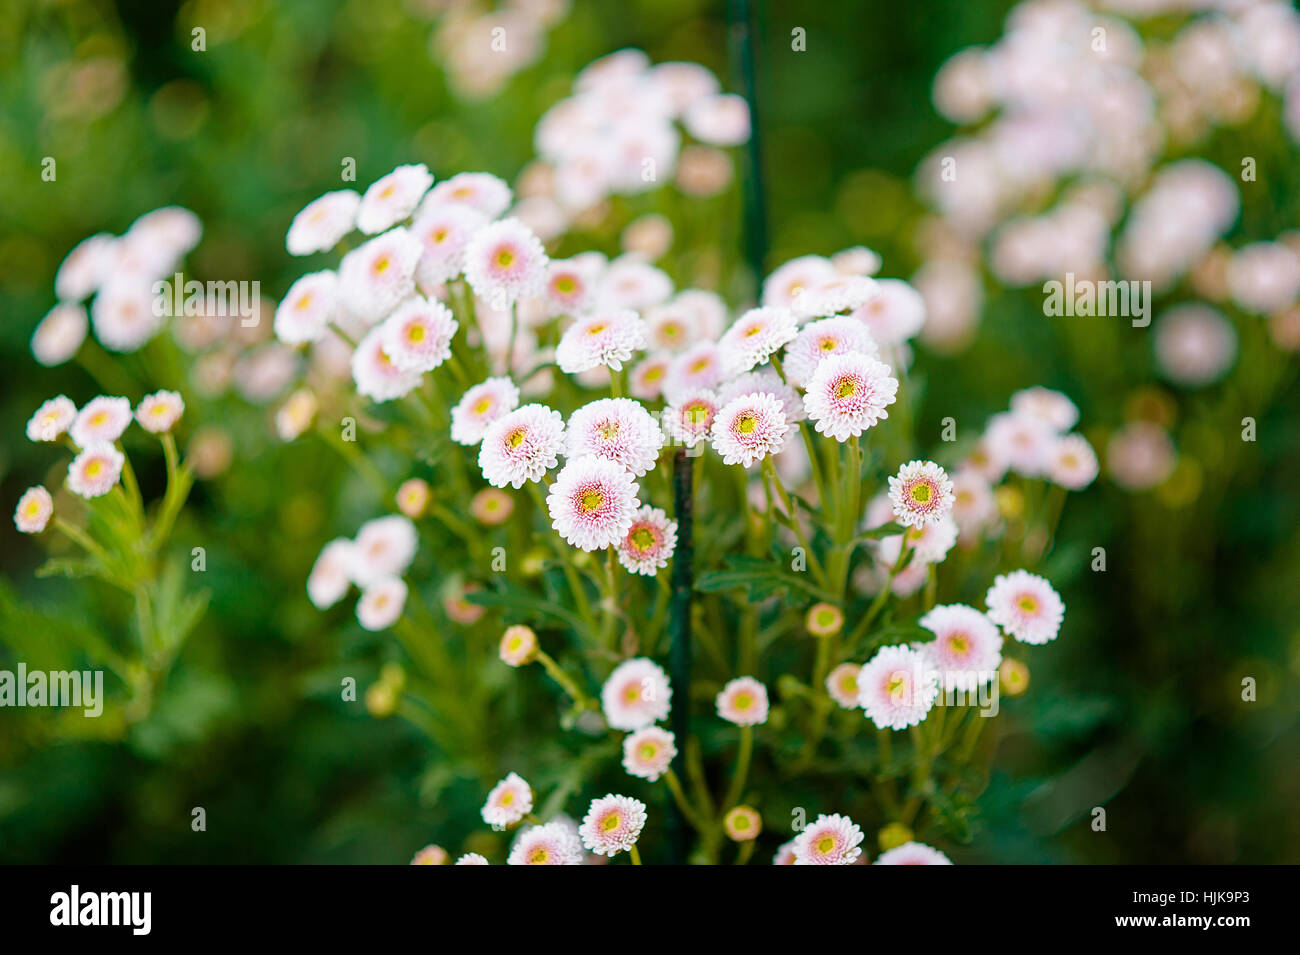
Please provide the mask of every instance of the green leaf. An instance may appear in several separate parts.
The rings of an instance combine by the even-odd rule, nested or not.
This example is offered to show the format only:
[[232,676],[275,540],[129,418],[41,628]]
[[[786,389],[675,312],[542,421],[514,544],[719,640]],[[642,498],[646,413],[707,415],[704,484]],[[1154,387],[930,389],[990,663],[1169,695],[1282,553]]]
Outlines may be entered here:
[[485,606],[498,606],[522,615],[525,621],[535,622],[539,617],[550,618],[576,630],[583,630],[583,624],[577,616],[561,607],[531,594],[515,585],[506,582],[499,583],[496,590],[476,590],[465,595],[469,602]]

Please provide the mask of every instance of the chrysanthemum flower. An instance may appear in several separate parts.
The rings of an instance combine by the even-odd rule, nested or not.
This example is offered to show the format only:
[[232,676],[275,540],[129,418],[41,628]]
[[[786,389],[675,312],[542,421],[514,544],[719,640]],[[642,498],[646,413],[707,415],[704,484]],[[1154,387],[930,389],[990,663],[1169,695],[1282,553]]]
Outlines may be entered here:
[[582,314],[594,303],[597,285],[601,273],[605,267],[604,256],[597,254],[588,253],[561,260],[551,260],[548,266],[544,289],[544,297],[547,310],[553,316]]
[[399,166],[372,184],[363,195],[356,213],[356,223],[359,230],[370,235],[382,232],[410,216],[435,180],[424,164],[409,164]]
[[302,388],[293,392],[277,412],[275,418],[276,431],[282,441],[293,441],[309,428],[314,420],[318,409],[318,402],[313,391],[308,388]]
[[535,295],[542,290],[549,261],[540,240],[530,229],[517,219],[509,218],[483,226],[471,239],[465,250],[465,275],[474,292],[497,308],[507,308],[522,297]]
[[307,578],[306,587],[310,601],[318,610],[325,610],[337,603],[346,593],[351,583],[352,554],[353,542],[346,538],[337,538],[324,545]]
[[674,552],[677,538],[677,523],[669,518],[663,510],[647,505],[638,510],[629,529],[617,545],[618,558],[623,567],[632,573],[652,576],[660,569],[666,567]]
[[1017,696],[1023,693],[1028,688],[1029,680],[1029,669],[1022,661],[1011,658],[1004,658],[999,668],[999,685],[1001,692],[1009,696]]
[[353,229],[361,196],[350,188],[327,193],[312,201],[295,216],[286,237],[286,246],[289,253],[295,256],[303,256],[332,249],[342,237]]
[[1073,433],[1058,439],[1051,447],[1047,454],[1046,467],[1047,476],[1055,483],[1070,490],[1082,490],[1091,484],[1098,474],[1099,468],[1097,456],[1088,441],[1081,434]]
[[717,344],[711,341],[703,341],[692,346],[677,356],[669,366],[663,389],[665,397],[670,401],[675,401],[689,392],[715,389],[724,377],[721,353]]
[[580,828],[581,839],[586,848],[599,855],[611,857],[622,851],[628,851],[636,844],[646,820],[645,804],[636,799],[620,795],[608,794],[604,797],[593,800]]
[[882,853],[875,861],[873,865],[953,865],[944,853],[924,844],[911,841]]
[[31,351],[37,362],[46,367],[52,367],[63,364],[74,356],[86,338],[89,323],[86,311],[81,305],[61,303],[51,309],[36,328],[31,339]]
[[506,491],[493,487],[479,490],[470,501],[470,513],[475,520],[487,526],[498,526],[509,520],[514,508],[514,499]]
[[174,391],[160,390],[142,399],[135,412],[136,419],[144,430],[157,434],[165,433],[171,430],[184,412],[185,404],[180,394]]
[[455,865],[490,865],[489,861],[485,857],[480,854],[471,852],[463,855],[456,860]]
[[892,536],[881,541],[880,556],[886,566],[891,567],[898,559],[904,539],[913,552],[915,561],[925,564],[942,562],[956,542],[958,535],[957,525],[950,514],[936,521],[907,528],[903,534]]
[[920,723],[930,711],[938,695],[938,675],[921,652],[904,646],[888,646],[880,649],[860,670],[858,675],[859,701],[867,716],[880,729],[900,730]]
[[45,401],[33,414],[26,425],[26,435],[32,442],[51,442],[57,440],[71,425],[77,416],[76,405],[63,394]]
[[839,633],[843,626],[844,616],[840,608],[828,603],[820,602],[813,605],[809,610],[806,616],[805,623],[807,630],[813,635],[819,637],[830,637]]
[[425,200],[425,204],[460,204],[472,207],[489,219],[494,219],[504,213],[511,203],[513,197],[510,187],[497,176],[483,172],[461,172],[433,186]]
[[868,276],[875,275],[882,266],[882,258],[878,253],[864,246],[855,246],[844,250],[831,256],[831,262],[837,272],[844,275],[857,275]]
[[740,316],[724,333],[718,343],[724,367],[729,374],[739,374],[767,361],[769,357],[794,338],[797,333],[797,325],[794,315],[788,308],[766,306],[749,310]]
[[1006,412],[992,416],[987,425],[985,435],[989,445],[989,452],[994,460],[1003,462],[1017,473],[1027,477],[1037,477],[1043,473],[1047,457],[1056,440],[1056,432],[1040,418],[1013,412]]
[[774,854],[772,862],[773,865],[796,865],[795,846],[797,839],[791,839],[782,844]]
[[674,734],[657,726],[650,725],[624,736],[622,765],[629,774],[653,782],[657,780],[667,771],[676,755],[675,739]]
[[801,294],[790,306],[798,320],[824,316],[828,317],[858,309],[878,293],[876,282],[868,277],[837,273],[834,277],[817,285]]
[[637,498],[638,488],[632,475],[617,462],[591,456],[572,458],[559,473],[548,494],[547,505],[554,529],[570,544],[585,551],[597,550],[617,544],[630,530],[640,503]]
[[971,607],[962,604],[937,605],[920,618],[919,625],[935,634],[935,640],[918,646],[939,671],[942,690],[961,689],[970,691],[994,678],[1001,661],[1002,636],[988,617]]
[[707,389],[691,389],[680,393],[662,412],[663,429],[671,439],[689,448],[708,438],[715,417],[720,407],[715,393]]
[[594,314],[578,319],[564,333],[556,349],[556,363],[566,374],[576,374],[602,365],[617,371],[637,351],[645,347],[647,343],[645,323],[633,310],[622,310]]
[[783,361],[783,368],[790,382],[802,386],[809,380],[819,364],[826,358],[843,353],[855,352],[874,358],[878,357],[878,348],[861,322],[845,316],[836,316],[811,322],[804,326],[787,347]]
[[22,533],[35,534],[44,530],[53,514],[53,503],[51,495],[44,487],[39,485],[30,488],[19,498],[14,516],[15,527]]
[[742,805],[734,807],[724,815],[724,833],[732,840],[738,842],[745,842],[755,840],[762,830],[762,819],[760,814],[751,807]]
[[87,499],[95,498],[108,493],[119,480],[125,460],[125,456],[111,444],[103,442],[87,444],[69,465],[65,486],[75,493]]
[[55,278],[55,293],[61,302],[81,302],[98,289],[104,280],[109,276],[113,262],[116,237],[106,233],[99,233],[83,240],[70,251],[57,270]]
[[520,393],[518,388],[508,377],[492,377],[468,389],[451,412],[451,438],[465,447],[480,443],[486,430],[491,424],[518,407]]
[[938,521],[951,511],[953,500],[952,484],[943,468],[932,462],[915,460],[901,466],[898,475],[889,478],[890,498],[897,521],[905,527],[918,527],[924,524]]
[[519,667],[534,662],[539,648],[536,634],[530,627],[523,625],[514,625],[506,628],[499,645],[499,658],[511,667]]
[[875,283],[877,293],[852,313],[853,317],[863,322],[875,341],[882,346],[897,345],[916,335],[924,325],[926,314],[924,298],[910,285],[899,279],[877,279]]
[[399,306],[383,323],[383,351],[400,370],[421,373],[430,371],[439,366],[451,356],[451,341],[459,326],[451,310],[440,302],[416,295]]
[[860,845],[864,837],[861,829],[846,816],[835,814],[831,815],[821,814],[797,836],[794,842],[795,865],[850,865],[856,862],[861,853]]
[[414,274],[424,250],[421,242],[405,228],[397,227],[373,238],[347,253],[341,261],[339,269],[339,291],[344,305],[359,318],[372,323],[385,316],[415,291]]
[[590,455],[617,462],[638,477],[654,467],[665,438],[659,424],[640,402],[626,398],[607,398],[591,402],[573,412],[566,427],[566,455],[571,458]]
[[162,328],[163,316],[155,311],[156,302],[148,282],[135,281],[130,277],[110,279],[95,297],[91,307],[91,319],[95,335],[101,344],[113,351],[126,353],[138,350]]
[[664,303],[673,293],[673,282],[663,271],[635,257],[626,255],[613,260],[601,274],[596,292],[596,308],[601,311],[617,311],[627,309],[640,311]]
[[459,204],[432,204],[425,202],[411,226],[411,234],[421,243],[422,253],[416,268],[416,277],[422,286],[431,289],[460,275],[464,268],[465,252],[472,237],[489,222],[488,218],[470,206]]
[[124,397],[99,396],[87,403],[76,416],[69,429],[70,436],[77,445],[84,448],[97,443],[112,443],[120,437],[132,420],[130,401]]
[[295,281],[277,307],[273,326],[276,337],[286,344],[295,345],[319,341],[325,334],[336,313],[338,292],[338,275],[330,269],[306,274]]
[[952,514],[961,535],[975,535],[996,517],[997,511],[991,487],[988,481],[972,468],[963,465],[952,477],[954,496]]
[[519,823],[532,811],[534,803],[533,795],[529,784],[516,773],[512,772],[499,781],[489,793],[481,812],[484,822],[496,829],[502,829]]
[[1035,645],[1047,643],[1056,638],[1063,620],[1065,607],[1060,597],[1046,579],[1023,570],[1018,570],[1009,574],[997,576],[986,597],[989,618],[1020,642]]
[[728,93],[721,93],[698,99],[688,107],[682,118],[684,126],[693,137],[704,143],[717,146],[735,146],[747,142],[750,135],[750,119],[748,105],[742,96]]
[[654,401],[661,397],[663,386],[672,359],[670,355],[663,351],[649,356],[632,369],[629,379],[629,391],[633,397],[646,401]]
[[616,667],[604,684],[601,691],[602,708],[608,725],[615,729],[627,731],[639,730],[661,720],[666,719],[669,713],[672,691],[667,675],[659,665],[647,658],[634,658],[625,661]]
[[557,820],[529,828],[521,833],[510,852],[507,861],[508,865],[582,865],[583,849],[581,842],[571,829]]
[[366,586],[356,606],[356,616],[362,627],[370,631],[383,630],[393,625],[401,616],[408,593],[407,584],[399,577],[384,577]]
[[389,515],[366,522],[359,530],[349,553],[349,577],[363,587],[383,578],[400,576],[407,570],[415,555],[418,545],[418,534],[414,523],[407,517],[400,515]]
[[783,447],[787,434],[794,427],[788,424],[779,400],[769,393],[757,393],[738,397],[723,407],[717,414],[711,431],[712,445],[728,465],[741,464],[747,468],[764,457],[778,453]]
[[739,396],[756,393],[767,393],[777,398],[788,423],[792,424],[807,419],[803,399],[795,388],[783,380],[772,366],[762,366],[757,369],[740,375],[719,386],[717,390],[719,403],[724,406]]
[[1066,432],[1079,421],[1079,409],[1065,394],[1040,386],[1036,386],[1016,392],[1012,396],[1010,402],[1011,411],[1015,414],[1037,419],[1057,433]]
[[402,397],[414,390],[420,384],[420,373],[399,368],[391,359],[384,349],[385,328],[380,325],[369,330],[359,343],[351,358],[351,372],[358,393],[378,403],[382,403]]
[[446,865],[449,859],[449,853],[440,846],[430,844],[418,851],[412,859],[410,865]]
[[845,662],[837,666],[828,674],[825,683],[828,694],[835,703],[846,709],[856,709],[859,705],[859,692],[858,678],[860,665],[849,662]]
[[564,423],[560,413],[536,402],[504,414],[485,429],[477,462],[487,481],[495,487],[522,487],[526,481],[539,481],[546,471],[556,466],[564,444]]
[[412,478],[403,482],[396,493],[396,503],[399,510],[403,515],[413,520],[417,519],[424,515],[432,496],[431,488],[427,482],[419,478]]
[[789,260],[771,273],[763,283],[761,301],[764,306],[791,306],[801,295],[835,278],[838,273],[828,259],[817,255],[806,255]]
[[740,726],[758,725],[766,722],[769,710],[768,694],[765,686],[752,677],[746,676],[730,680],[715,697],[715,704],[719,717],[727,721]]
[[842,442],[859,435],[888,416],[887,407],[895,401],[898,385],[888,366],[864,354],[850,352],[829,357],[820,363],[807,383],[804,406],[817,431]]

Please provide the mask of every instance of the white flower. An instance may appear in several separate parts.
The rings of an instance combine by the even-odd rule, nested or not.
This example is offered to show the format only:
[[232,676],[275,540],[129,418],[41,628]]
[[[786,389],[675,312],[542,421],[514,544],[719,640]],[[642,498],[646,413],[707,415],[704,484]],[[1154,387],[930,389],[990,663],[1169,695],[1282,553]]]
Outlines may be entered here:
[[426,206],[434,204],[456,204],[468,206],[476,210],[488,219],[494,219],[504,213],[513,199],[510,187],[497,176],[483,172],[461,172],[435,185],[424,201]]
[[985,599],[989,618],[1022,643],[1035,645],[1047,643],[1057,638],[1063,619],[1065,607],[1060,597],[1046,579],[1023,570],[1018,570],[1009,574],[997,576]]
[[913,287],[899,279],[875,279],[876,293],[851,314],[864,323],[875,341],[882,345],[897,345],[916,335],[924,325],[926,315],[924,298]]
[[886,408],[896,400],[898,384],[889,367],[868,355],[856,352],[834,354],[820,363],[808,381],[803,403],[808,417],[814,422],[817,431],[842,442],[859,435],[888,416]]
[[86,311],[81,305],[59,304],[54,307],[42,320],[33,334],[31,341],[32,354],[40,364],[46,367],[53,367],[64,363],[74,356],[86,338],[89,323]]
[[330,269],[304,275],[295,281],[277,307],[274,320],[274,331],[277,338],[286,344],[295,345],[318,341],[326,335],[327,326],[334,318],[337,306],[338,275]]
[[614,545],[628,533],[640,504],[637,498],[638,488],[632,475],[616,462],[592,456],[572,458],[559,473],[548,493],[547,505],[553,528],[570,544],[585,551],[599,550]]
[[935,606],[919,619],[919,625],[935,634],[934,641],[917,645],[939,671],[943,690],[961,689],[971,693],[980,685],[996,678],[996,671],[1002,660],[1002,636],[986,615],[971,607],[961,604]]
[[860,845],[864,837],[862,831],[849,817],[837,814],[831,815],[821,814],[796,837],[793,848],[796,865],[853,865],[861,854]]
[[658,780],[669,768],[676,754],[675,739],[673,733],[651,724],[631,733],[624,738],[622,765],[629,774],[652,782]]
[[400,166],[371,185],[362,198],[356,214],[357,227],[364,233],[372,235],[383,231],[409,217],[435,180],[423,163]]
[[636,351],[646,347],[647,339],[644,321],[633,311],[624,310],[594,314],[578,319],[564,333],[556,349],[556,361],[561,370],[568,374],[580,373],[603,365],[616,371],[621,370],[623,362],[628,361]]
[[608,725],[615,729],[627,731],[640,730],[668,717],[672,693],[667,675],[660,666],[647,658],[632,658],[621,663],[610,675],[603,685],[601,693],[602,707]]
[[549,261],[539,238],[518,219],[509,218],[486,225],[473,235],[465,250],[465,276],[475,293],[499,309],[507,308],[521,298],[535,295],[542,290]]
[[741,96],[727,92],[698,99],[688,107],[682,119],[684,125],[691,136],[705,143],[720,146],[735,146],[747,142],[750,136],[750,117],[747,103]]
[[655,418],[636,400],[625,398],[610,398],[593,401],[572,413],[566,428],[566,456],[572,458],[590,455],[615,461],[638,477],[655,467],[659,451],[665,442],[665,437]]
[[766,722],[769,710],[768,694],[765,686],[752,677],[744,676],[729,681],[716,696],[715,701],[717,712],[720,718],[740,726],[751,726]]
[[370,631],[382,630],[392,626],[401,617],[408,591],[407,585],[399,577],[386,577],[375,581],[365,588],[356,606],[357,619],[363,628]]
[[645,804],[633,798],[619,795],[608,794],[604,797],[593,800],[580,828],[581,839],[586,848],[597,854],[611,857],[622,851],[630,851],[639,837],[647,818]]
[[822,361],[833,355],[855,352],[874,358],[878,358],[878,349],[864,325],[855,319],[845,316],[836,316],[811,322],[803,326],[787,348],[783,362],[783,368],[789,380],[795,385],[804,385]]
[[57,440],[70,426],[76,418],[77,412],[75,404],[63,394],[45,401],[33,414],[26,425],[26,435],[32,442],[51,442]]
[[51,495],[44,487],[39,485],[30,488],[20,497],[14,515],[15,526],[20,533],[33,534],[42,532],[53,515],[53,503]]
[[666,567],[675,550],[677,524],[661,509],[647,505],[641,507],[636,513],[632,524],[617,546],[619,561],[629,572],[652,577],[659,569]]
[[874,865],[953,865],[947,856],[938,850],[921,843],[911,841],[884,852],[875,860]]
[[506,864],[513,865],[582,865],[583,849],[579,838],[570,828],[559,821],[553,821],[542,825],[530,827],[520,834],[509,854]]
[[924,721],[939,694],[938,674],[922,652],[904,646],[888,646],[880,649],[858,672],[859,701],[867,717],[880,729],[901,730]]
[[458,328],[458,323],[450,309],[440,302],[416,295],[399,306],[382,324],[383,350],[396,367],[404,371],[419,373],[428,372],[439,366],[451,356],[451,342]]
[[400,577],[408,568],[417,551],[418,535],[414,523],[403,515],[389,515],[366,522],[359,530],[349,552],[349,576],[360,586],[365,587],[387,577]]
[[303,256],[332,249],[342,237],[353,229],[361,199],[358,193],[349,188],[326,193],[310,203],[295,216],[286,237],[286,246],[289,253],[295,256]]
[[463,271],[465,251],[473,235],[488,223],[488,218],[471,206],[459,204],[431,204],[425,201],[410,229],[422,246],[422,254],[417,266],[416,275],[420,283],[427,288],[433,288],[456,277]]
[[897,476],[889,478],[889,496],[897,522],[907,527],[918,527],[928,523],[939,521],[951,511],[953,503],[953,491],[952,484],[943,468],[933,462],[916,460],[901,466]]
[[718,342],[724,367],[729,374],[739,374],[767,361],[769,357],[794,338],[797,333],[797,325],[794,315],[787,307],[765,306],[747,311],[730,326]]
[[481,812],[484,822],[496,829],[502,829],[520,823],[533,809],[534,801],[532,791],[528,783],[516,773],[512,772],[496,784],[489,793]]
[[185,406],[182,396],[175,391],[161,390],[142,399],[135,412],[136,419],[143,429],[151,433],[158,434],[170,431],[183,414]]
[[369,330],[358,345],[351,358],[352,376],[359,394],[381,403],[405,396],[419,385],[420,373],[401,369],[392,361],[384,350],[384,327],[380,325]]
[[486,480],[495,487],[511,486],[518,488],[528,481],[538,481],[550,469],[556,466],[564,443],[564,422],[560,413],[536,402],[521,407],[500,417],[485,429],[477,462]]
[[98,289],[109,276],[114,260],[115,237],[107,233],[100,233],[86,238],[71,250],[61,264],[55,276],[55,292],[61,302],[66,303],[81,302]]
[[373,238],[344,255],[339,270],[339,289],[343,303],[350,311],[368,323],[372,323],[391,312],[395,307],[414,292],[414,272],[423,252],[423,245],[406,228],[398,227]]
[[151,288],[147,282],[134,281],[129,278],[111,278],[94,298],[91,309],[91,319],[96,337],[108,349],[119,352],[132,352],[138,350],[159,331],[163,323],[163,316],[155,311],[155,299]]
[[794,427],[788,424],[779,399],[768,393],[755,393],[740,396],[723,407],[716,415],[711,432],[712,445],[727,465],[740,464],[747,468],[764,457],[778,453],[784,444],[787,434]]
[[69,490],[89,500],[108,493],[116,485],[125,462],[125,456],[111,444],[99,443],[85,447],[70,463],[65,484]]
[[69,433],[73,441],[82,448],[98,443],[113,443],[120,437],[132,420],[132,412],[129,400],[124,397],[99,396],[93,399],[82,408],[70,426]]
[[1095,452],[1087,440],[1081,434],[1070,434],[1056,440],[1048,452],[1046,463],[1046,471],[1049,478],[1055,483],[1070,490],[1082,490],[1092,483],[1099,471],[1099,463]]
[[492,423],[519,406],[520,391],[510,379],[505,377],[491,377],[468,389],[451,412],[451,436],[454,441],[465,446],[473,446],[481,441],[486,430]]
[[307,579],[306,586],[309,599],[317,609],[324,610],[334,605],[346,594],[351,582],[351,575],[353,542],[346,538],[336,538],[325,545],[318,556]]
[[715,417],[720,407],[716,394],[708,389],[690,389],[679,393],[662,413],[663,428],[669,437],[687,447],[692,447],[708,437]]

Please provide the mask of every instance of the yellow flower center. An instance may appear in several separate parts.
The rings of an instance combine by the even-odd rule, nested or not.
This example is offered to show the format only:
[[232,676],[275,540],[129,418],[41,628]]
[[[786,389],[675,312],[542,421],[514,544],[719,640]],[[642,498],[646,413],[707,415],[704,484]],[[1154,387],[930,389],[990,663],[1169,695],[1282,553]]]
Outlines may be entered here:
[[373,272],[377,275],[381,275],[388,270],[391,264],[390,256],[382,255],[374,261],[372,268]]
[[927,484],[923,483],[918,483],[911,488],[909,493],[913,501],[922,504],[928,503],[931,499],[932,493],[931,487]]
[[480,415],[484,414],[490,410],[493,403],[490,398],[485,397],[478,400],[473,407],[474,414]]
[[629,538],[630,542],[638,551],[643,552],[647,551],[655,544],[655,535],[647,528],[641,527],[633,531]]
[[512,431],[507,437],[507,442],[511,448],[517,448],[522,444],[525,438],[525,433],[524,429],[520,428]]
[[757,416],[752,414],[744,414],[737,420],[736,427],[737,431],[743,434],[750,434],[757,428]]
[[617,814],[611,813],[602,821],[602,829],[606,832],[611,832],[617,829],[620,824],[620,820]]
[[420,325],[413,325],[408,328],[407,335],[408,341],[414,344],[418,344],[424,340],[426,336],[426,331],[424,327]]
[[515,256],[512,250],[508,248],[502,248],[498,250],[495,258],[498,266],[502,268],[509,268],[515,260]]
[[1038,601],[1031,595],[1025,594],[1018,599],[1017,603],[1020,608],[1027,613],[1034,613],[1038,608]]
[[599,322],[589,327],[587,333],[591,336],[595,336],[601,334],[608,327],[607,323]]
[[589,490],[582,493],[580,500],[580,506],[584,513],[591,513],[600,508],[603,504],[605,499],[603,494],[596,490]]
[[857,389],[855,382],[852,379],[846,378],[841,380],[836,389],[837,396],[841,398],[846,398],[852,396],[856,393]]
[[818,852],[824,855],[829,853],[835,848],[835,839],[827,834],[817,841],[816,846]]

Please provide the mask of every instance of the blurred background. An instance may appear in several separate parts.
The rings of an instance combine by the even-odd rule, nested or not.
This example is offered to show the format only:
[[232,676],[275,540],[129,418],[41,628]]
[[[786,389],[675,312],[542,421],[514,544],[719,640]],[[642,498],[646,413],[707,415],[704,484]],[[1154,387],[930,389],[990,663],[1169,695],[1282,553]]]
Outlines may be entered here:
[[[1029,693],[1004,704],[1008,727],[968,846],[945,847],[957,862],[1300,862],[1300,534],[1300,393],[1294,358],[1258,320],[1240,319],[1235,366],[1209,389],[1171,387],[1141,329],[1064,329],[1044,318],[1036,289],[1016,289],[981,267],[982,321],[961,341],[918,345],[918,368],[929,386],[917,418],[924,442],[936,441],[945,415],[977,428],[1017,390],[1037,383],[1064,391],[1081,406],[1081,429],[1100,450],[1126,424],[1153,421],[1174,437],[1178,463],[1140,489],[1106,478],[1070,500],[1047,571],[1069,607],[1064,637],[1036,655]],[[205,234],[187,269],[201,278],[257,280],[275,298],[304,270],[283,248],[286,225],[308,200],[339,185],[340,159],[355,158],[359,188],[403,162],[424,162],[440,179],[460,170],[488,170],[513,183],[533,154],[533,126],[590,60],[630,45],[657,61],[699,61],[735,90],[724,2],[535,0],[500,7],[439,0],[128,0],[10,0],[0,11],[0,345],[6,373],[0,403],[0,497],[6,508],[53,469],[49,449],[24,440],[23,424],[43,399],[62,392],[81,403],[119,376],[122,388],[153,379],[168,355],[127,356],[115,371],[82,361],[45,369],[31,359],[30,335],[54,302],[53,277],[66,252],[92,232],[121,232],[144,211],[181,204],[201,217]],[[389,507],[317,445],[282,445],[272,425],[277,390],[249,351],[216,388],[188,381],[202,477],[174,538],[178,554],[205,546],[210,603],[149,718],[137,723],[61,719],[56,711],[0,710],[0,860],[8,862],[406,862],[422,844],[459,845],[481,805],[482,789],[440,777],[422,734],[401,719],[377,719],[337,698],[342,675],[370,683],[386,659],[383,637],[310,607],[302,584],[321,544]],[[997,41],[1012,3],[846,2],[759,4],[758,66],[772,267],[793,256],[867,245],[883,256],[883,274],[909,277],[933,253],[933,217],[916,169],[955,128],[932,104],[934,75],[958,49]],[[0,667],[75,667],[89,641],[127,632],[130,605],[101,586],[34,576],[47,544],[17,534],[7,519],[0,528]],[[1267,96],[1257,110],[1170,151],[1207,157],[1235,176],[1246,135],[1261,158],[1260,188],[1242,190],[1242,216],[1224,238],[1235,246],[1297,226],[1300,154]],[[463,41],[506,17],[519,46],[506,65],[482,66]],[[739,258],[739,200],[732,191],[716,230],[722,256]],[[161,460],[138,467],[147,496],[160,490]],[[1172,17],[1143,25],[1143,36],[1171,37],[1182,21]],[[207,835],[190,832],[191,808],[207,810]],[[592,244],[616,253],[617,234],[595,230]],[[1092,807],[1108,807],[1107,832],[1090,829]],[[1241,441],[1242,417],[1256,418],[1257,441]],[[1107,552],[1105,573],[1088,570],[1094,547]],[[1241,700],[1244,677],[1257,681],[1255,702]],[[55,180],[41,179],[44,157],[57,160]],[[806,30],[806,50],[792,50],[793,29]]]

